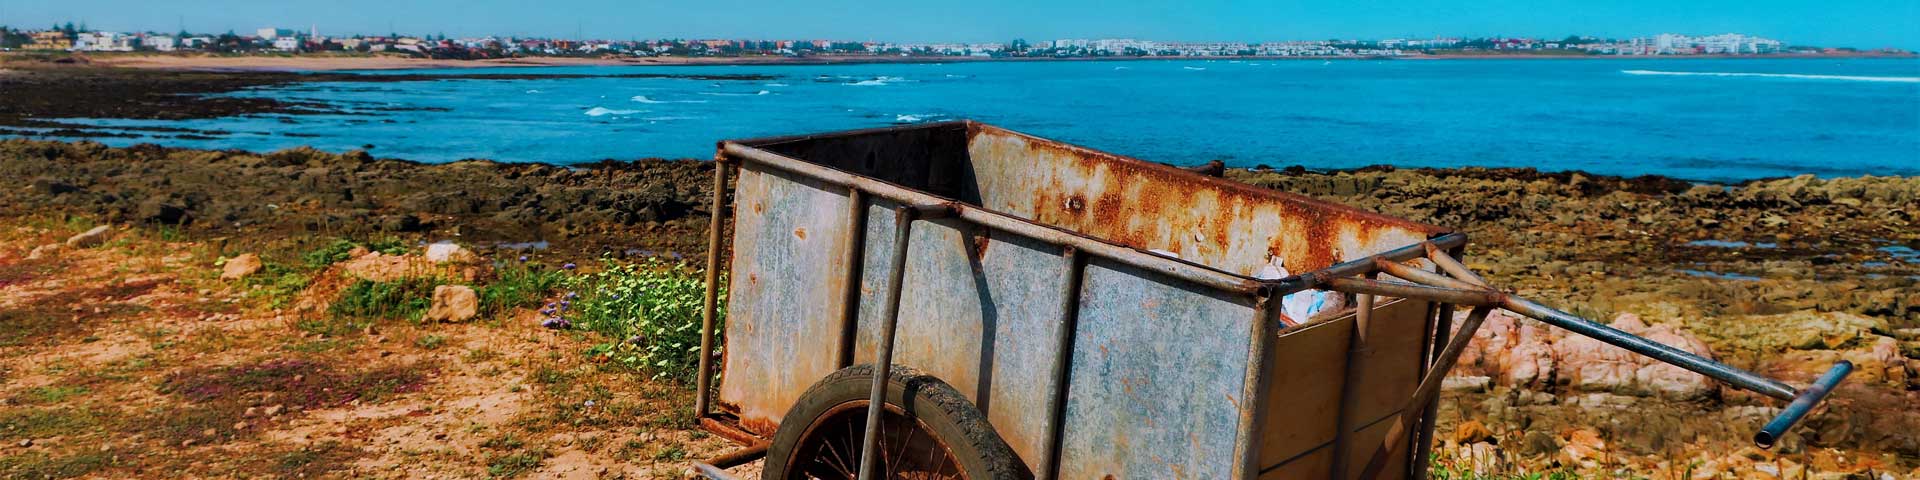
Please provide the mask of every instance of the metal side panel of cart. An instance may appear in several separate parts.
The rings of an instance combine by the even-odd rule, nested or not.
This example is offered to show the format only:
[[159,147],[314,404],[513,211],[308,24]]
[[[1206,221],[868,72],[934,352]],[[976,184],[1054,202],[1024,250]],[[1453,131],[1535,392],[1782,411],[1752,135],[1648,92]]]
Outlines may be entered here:
[[[912,228],[893,361],[939,377],[969,398],[1032,471],[1046,468],[1052,404],[1060,389],[1050,376],[1062,358],[1058,348],[1066,299],[1060,293],[1072,262],[1061,247],[953,219],[921,222]],[[879,320],[883,314],[888,263],[893,247],[892,242],[867,242],[854,363],[871,363],[879,341]],[[868,208],[867,238],[892,238],[895,229],[893,202],[877,202]]]
[[1077,479],[1210,479],[1237,478],[1240,459],[1236,451],[1240,405],[1256,399],[1244,398],[1246,371],[1254,365],[1248,358],[1252,322],[1259,316],[1255,299],[1196,287],[1109,260],[1095,259],[1087,264],[1072,349],[1058,478]]
[[846,269],[841,254],[848,225],[844,220],[849,195],[843,190],[789,173],[748,165],[741,167],[736,188],[734,251],[725,337],[724,379],[719,392],[720,404],[737,414],[743,427],[757,434],[770,436],[785,413],[812,384],[841,367],[838,363],[842,327],[836,316],[843,296],[836,280]]

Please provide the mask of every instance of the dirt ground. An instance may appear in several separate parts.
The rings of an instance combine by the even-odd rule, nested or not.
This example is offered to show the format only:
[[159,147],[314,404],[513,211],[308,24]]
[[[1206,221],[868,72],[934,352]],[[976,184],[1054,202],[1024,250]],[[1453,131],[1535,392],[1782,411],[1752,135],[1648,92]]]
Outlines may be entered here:
[[536,313],[522,309],[465,323],[384,322],[363,330],[319,335],[300,325],[315,314],[266,307],[242,282],[221,280],[214,243],[177,240],[149,229],[114,230],[114,239],[99,247],[66,249],[28,259],[35,247],[62,242],[86,224],[14,218],[0,224],[0,386],[0,478],[175,478],[460,478],[522,476],[545,478],[675,478],[687,470],[687,460],[715,455],[732,444],[692,428],[690,389],[587,361],[588,334],[539,328]]

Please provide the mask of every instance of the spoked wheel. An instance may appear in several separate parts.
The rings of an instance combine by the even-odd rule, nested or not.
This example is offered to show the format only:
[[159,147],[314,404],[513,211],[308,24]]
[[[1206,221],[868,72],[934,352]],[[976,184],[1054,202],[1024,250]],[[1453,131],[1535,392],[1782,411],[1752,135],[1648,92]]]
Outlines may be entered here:
[[[934,377],[897,365],[889,377],[879,440],[880,454],[875,476],[889,480],[1018,479],[1031,477],[979,411],[952,387]],[[840,370],[812,386],[786,415],[769,448],[763,476],[764,480],[856,480],[860,465],[873,371],[872,365],[859,365]]]

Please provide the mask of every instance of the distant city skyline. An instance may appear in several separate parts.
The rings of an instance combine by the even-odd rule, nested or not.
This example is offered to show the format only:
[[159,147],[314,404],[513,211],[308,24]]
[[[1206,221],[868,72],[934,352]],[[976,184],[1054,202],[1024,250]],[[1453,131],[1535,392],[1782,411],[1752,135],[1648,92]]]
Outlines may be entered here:
[[0,2],[0,25],[37,29],[70,21],[103,30],[142,31],[246,32],[268,26],[337,35],[401,33],[461,36],[498,35],[623,39],[657,38],[821,39],[906,42],[977,42],[1074,38],[1144,38],[1187,41],[1247,41],[1511,36],[1553,38],[1576,35],[1622,38],[1673,32],[1700,34],[1735,32],[1780,39],[1792,44],[1835,47],[1920,49],[1920,0],[1867,0],[1826,4],[1772,0],[1681,2],[1639,0],[1611,2],[1546,0],[1515,9],[1392,0],[1353,5],[1293,2],[1254,4],[1214,0],[1126,5],[1075,0],[1039,4],[1002,0],[977,0],[961,6],[907,2],[878,3],[837,0],[758,2],[723,0],[693,3],[588,1],[568,3],[564,8],[541,8],[499,0],[421,0],[405,2],[354,0],[289,5],[277,2],[213,0],[174,2],[117,0]]

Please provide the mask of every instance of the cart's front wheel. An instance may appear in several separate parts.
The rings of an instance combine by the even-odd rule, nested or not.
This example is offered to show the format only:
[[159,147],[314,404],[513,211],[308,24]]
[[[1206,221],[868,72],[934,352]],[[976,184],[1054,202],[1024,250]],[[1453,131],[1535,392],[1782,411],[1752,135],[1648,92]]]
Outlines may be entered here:
[[[949,385],[935,377],[896,365],[888,379],[880,439],[879,478],[910,480],[958,479],[1006,480],[1030,477],[1023,465],[975,407]],[[840,370],[813,385],[786,414],[771,443],[766,459],[763,480],[832,479],[854,480],[859,470],[874,367],[864,364]]]

